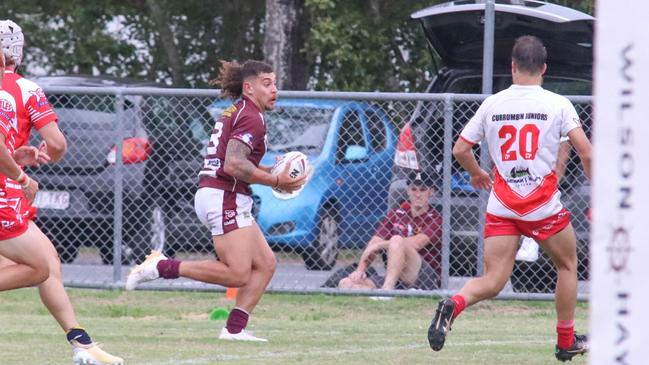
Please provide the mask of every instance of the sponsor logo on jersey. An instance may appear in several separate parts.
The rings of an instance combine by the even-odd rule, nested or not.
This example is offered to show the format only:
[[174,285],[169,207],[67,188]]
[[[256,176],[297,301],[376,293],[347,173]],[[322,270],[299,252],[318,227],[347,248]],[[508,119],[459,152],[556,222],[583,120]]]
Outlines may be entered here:
[[205,163],[205,167],[213,169],[219,169],[221,166],[221,160],[219,159],[206,159]]
[[45,94],[41,88],[28,92],[31,94],[35,97],[37,106],[42,107],[49,104],[47,98]]
[[235,224],[235,220],[233,219],[228,219],[230,220],[226,220],[224,223],[224,226]]
[[242,140],[246,143],[250,145],[252,145],[253,137],[251,133],[246,133],[240,136],[241,140]]
[[1,223],[3,229],[10,229],[16,225],[16,222],[12,221],[6,221],[4,220],[0,222],[0,225]]
[[508,184],[523,185],[536,184],[543,179],[539,176],[534,176],[530,173],[529,168],[514,167],[510,171],[510,176],[504,179]]
[[519,168],[515,167],[511,169],[510,173],[510,177],[514,178],[526,176],[529,176],[530,174],[529,168]]
[[236,211],[232,210],[225,210],[224,214],[225,214],[226,219],[233,219],[236,215]]

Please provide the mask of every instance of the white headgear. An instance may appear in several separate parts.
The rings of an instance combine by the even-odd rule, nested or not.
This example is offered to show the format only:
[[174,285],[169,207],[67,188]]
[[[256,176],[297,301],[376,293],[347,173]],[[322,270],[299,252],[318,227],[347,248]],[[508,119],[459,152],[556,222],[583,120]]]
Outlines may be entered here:
[[18,67],[22,61],[23,53],[24,37],[21,28],[14,22],[10,20],[0,20],[0,47],[5,54],[6,62],[8,63],[12,62]]

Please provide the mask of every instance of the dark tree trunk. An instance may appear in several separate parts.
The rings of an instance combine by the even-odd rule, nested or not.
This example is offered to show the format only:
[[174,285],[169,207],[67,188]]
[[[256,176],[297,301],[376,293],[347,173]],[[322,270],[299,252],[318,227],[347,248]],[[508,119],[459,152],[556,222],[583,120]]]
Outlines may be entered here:
[[303,51],[305,35],[307,25],[304,13],[304,0],[266,0],[266,23],[264,43],[265,60],[273,65],[277,78],[278,88],[288,90],[302,90],[306,88],[308,73],[308,65]]
[[167,59],[171,74],[173,83],[176,86],[186,86],[187,82],[184,73],[184,67],[182,59],[169,25],[169,19],[162,9],[157,1],[153,0],[146,0],[146,6],[150,12],[150,14],[153,24],[159,35],[162,48]]

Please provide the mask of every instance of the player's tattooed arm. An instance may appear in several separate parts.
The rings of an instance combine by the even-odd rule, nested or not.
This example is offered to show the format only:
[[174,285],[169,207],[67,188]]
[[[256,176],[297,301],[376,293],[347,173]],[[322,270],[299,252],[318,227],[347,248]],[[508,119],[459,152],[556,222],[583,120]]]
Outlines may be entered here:
[[276,177],[264,170],[256,167],[248,158],[252,151],[248,145],[237,139],[230,139],[227,144],[225,157],[224,170],[227,174],[237,179],[245,181],[249,183],[257,183],[272,186],[276,183]]

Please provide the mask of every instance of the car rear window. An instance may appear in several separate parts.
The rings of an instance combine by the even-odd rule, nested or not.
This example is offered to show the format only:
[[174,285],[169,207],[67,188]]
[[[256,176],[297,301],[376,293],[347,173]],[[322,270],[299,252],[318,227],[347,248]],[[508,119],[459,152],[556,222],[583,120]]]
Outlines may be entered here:
[[[592,89],[592,81],[582,79],[551,76],[544,77],[543,87],[547,90],[564,95],[591,95]],[[451,93],[474,94],[482,94],[482,80],[481,76],[466,76],[457,78],[451,82],[448,86],[447,92]],[[512,83],[511,76],[502,75],[494,77],[493,86],[493,93],[501,91],[509,87]]]

